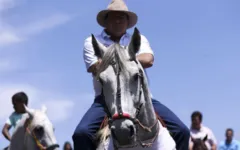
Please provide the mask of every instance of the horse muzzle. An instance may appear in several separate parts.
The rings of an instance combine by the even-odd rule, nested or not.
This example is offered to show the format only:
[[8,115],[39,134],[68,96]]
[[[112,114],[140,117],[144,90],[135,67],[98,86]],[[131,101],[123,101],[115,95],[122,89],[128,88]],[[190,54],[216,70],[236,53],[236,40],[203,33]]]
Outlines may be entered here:
[[135,143],[136,141],[136,127],[132,120],[123,118],[124,119],[118,119],[113,121],[111,127],[111,132],[113,136],[113,138],[117,141],[119,145],[131,145]]

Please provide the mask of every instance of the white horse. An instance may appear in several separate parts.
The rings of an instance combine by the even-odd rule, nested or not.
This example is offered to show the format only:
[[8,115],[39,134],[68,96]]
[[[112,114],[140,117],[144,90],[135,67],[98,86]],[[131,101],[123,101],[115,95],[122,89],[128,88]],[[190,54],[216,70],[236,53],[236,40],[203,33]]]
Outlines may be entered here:
[[34,110],[29,108],[25,106],[26,112],[27,112],[20,121],[18,125],[16,127],[13,133],[11,140],[10,145],[7,150],[57,150],[59,146],[57,143],[54,133],[54,129],[52,124],[48,118],[46,114],[46,107],[42,107],[42,109],[40,110]]
[[92,35],[92,44],[94,48],[95,55],[103,60],[99,67],[96,77],[102,85],[102,90],[104,97],[105,106],[104,106],[108,119],[108,125],[97,133],[100,140],[97,150],[112,149],[151,150],[175,150],[176,144],[168,131],[159,120],[154,110],[145,73],[140,63],[136,58],[136,54],[140,48],[141,42],[141,35],[136,27],[130,43],[127,47],[122,47],[117,43],[113,44],[107,48],[95,39],[94,35]]

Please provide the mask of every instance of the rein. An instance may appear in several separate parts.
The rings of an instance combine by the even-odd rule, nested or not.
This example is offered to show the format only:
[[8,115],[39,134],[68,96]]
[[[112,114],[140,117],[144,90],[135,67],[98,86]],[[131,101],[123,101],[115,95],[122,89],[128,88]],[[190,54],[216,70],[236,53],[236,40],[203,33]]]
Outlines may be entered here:
[[30,131],[29,127],[31,123],[31,122],[30,120],[27,124],[26,130],[29,135],[32,136],[36,144],[39,149],[40,150],[51,150],[58,147],[60,146],[58,144],[54,144],[48,147],[44,146],[36,136],[35,133]]
[[[120,74],[121,70],[119,66],[118,69],[115,65],[115,63],[112,63],[113,68],[115,73],[117,76],[117,90],[116,94],[117,108],[117,113],[112,116],[106,104],[106,103],[105,99],[103,103],[105,111],[106,112],[108,117],[108,123],[110,128],[113,121],[120,119],[128,119],[132,121],[136,126],[136,130],[138,141],[142,147],[151,147],[156,139],[160,130],[160,128],[158,124],[158,120],[159,120],[158,116],[156,114],[156,121],[149,127],[143,125],[138,118],[140,111],[142,107],[143,103],[140,103],[140,101],[142,96],[142,92],[140,89],[138,99],[139,103],[138,107],[136,109],[135,117],[130,117],[132,116],[127,113],[125,113],[122,111],[121,100],[121,93],[120,78]],[[137,125],[143,129],[148,132],[152,132],[152,128],[153,128],[157,125],[158,125],[156,134],[152,139],[148,140],[146,140],[150,142],[142,141],[140,140],[138,134],[139,129]],[[140,76],[140,85],[142,89],[142,87],[144,78],[143,77],[143,72],[140,68],[139,70],[139,74],[138,79]],[[129,148],[129,146],[120,146],[114,142],[114,145],[115,149],[122,148]],[[131,147],[135,147],[139,144],[134,144],[136,145],[130,146]],[[103,88],[102,90],[102,95],[104,99]],[[138,63],[135,59],[134,61],[138,64]],[[100,83],[103,84],[101,80],[100,79]]]

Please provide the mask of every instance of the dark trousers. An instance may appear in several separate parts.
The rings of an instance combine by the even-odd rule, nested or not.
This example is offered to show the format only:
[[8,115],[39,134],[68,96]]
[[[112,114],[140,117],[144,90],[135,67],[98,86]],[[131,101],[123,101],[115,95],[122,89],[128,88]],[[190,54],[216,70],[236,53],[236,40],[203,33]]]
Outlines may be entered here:
[[[95,98],[94,102],[87,112],[85,114],[80,122],[76,128],[74,133],[72,137],[73,139],[74,146],[74,150],[95,150],[96,148],[95,143],[94,145],[93,139],[95,138],[95,134],[99,129],[102,122],[106,114],[103,107],[102,100],[102,98],[103,97],[99,96]],[[190,134],[189,130],[174,113],[165,106],[158,101],[154,99],[152,99],[152,101],[154,108],[156,112],[164,121],[167,127],[175,141],[177,145],[177,150],[188,150]]]

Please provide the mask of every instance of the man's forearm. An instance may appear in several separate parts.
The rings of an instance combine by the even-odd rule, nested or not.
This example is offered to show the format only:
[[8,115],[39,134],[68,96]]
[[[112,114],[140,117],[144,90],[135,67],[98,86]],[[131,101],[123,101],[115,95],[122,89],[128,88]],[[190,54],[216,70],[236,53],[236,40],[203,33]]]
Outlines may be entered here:
[[8,131],[4,130],[3,129],[2,133],[7,140],[11,141],[11,137]]
[[[137,56],[138,61],[140,62],[143,68],[147,68],[152,67],[154,60],[154,58],[152,54],[148,53],[143,53],[145,54],[141,54]],[[93,73],[95,76],[97,69],[98,65],[100,64],[102,60],[100,59],[99,58],[98,62],[97,62],[91,66],[88,70],[89,73]]]
[[217,150],[217,146],[215,145],[213,145],[212,148],[212,150]]
[[154,58],[152,54],[146,53],[142,54],[141,54],[137,56],[138,61],[140,62],[143,68],[147,68],[152,67],[154,62]]
[[91,73],[95,76],[97,72],[98,67],[102,60],[100,58],[97,62],[90,67],[89,68],[87,71],[90,73]]

